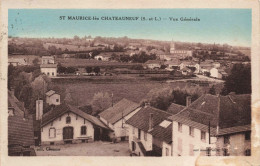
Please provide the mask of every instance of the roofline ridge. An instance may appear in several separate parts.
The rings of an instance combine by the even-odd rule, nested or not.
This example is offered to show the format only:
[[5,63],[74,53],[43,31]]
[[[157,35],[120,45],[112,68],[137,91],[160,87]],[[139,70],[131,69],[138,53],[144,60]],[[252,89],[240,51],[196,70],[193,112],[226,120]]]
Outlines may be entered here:
[[[156,110],[170,115],[170,116],[173,115],[163,110],[161,110],[157,108],[150,106],[145,107],[148,108],[149,107]],[[143,108],[145,108],[144,106]]]

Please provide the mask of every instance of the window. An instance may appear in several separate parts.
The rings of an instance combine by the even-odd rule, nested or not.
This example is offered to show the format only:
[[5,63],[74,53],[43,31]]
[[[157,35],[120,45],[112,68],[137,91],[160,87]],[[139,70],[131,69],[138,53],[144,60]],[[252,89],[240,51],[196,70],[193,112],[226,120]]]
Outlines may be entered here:
[[165,149],[166,153],[166,156],[169,156],[169,149],[167,148]]
[[86,135],[86,126],[81,126],[81,135]]
[[148,133],[144,132],[144,140],[147,141],[147,134]]
[[54,72],[52,72],[52,76],[54,76]]
[[245,135],[245,140],[250,140],[251,138],[251,132],[246,132]]
[[141,139],[141,131],[142,130],[138,129],[138,139]]
[[49,71],[48,73],[47,71],[47,75],[50,75]]
[[211,156],[211,147],[206,147],[206,154],[207,156]]
[[229,141],[230,137],[228,136],[224,136],[224,144],[229,144]]
[[56,136],[56,129],[54,128],[50,128],[49,131],[49,137],[51,138],[55,138]]
[[249,149],[248,148],[245,152],[245,156],[251,156],[251,150]]
[[182,132],[182,124],[178,122],[178,131],[181,132]]
[[228,149],[224,148],[226,149],[223,149],[223,156],[229,156]]
[[189,127],[189,134],[190,136],[194,136],[194,128],[193,127]]
[[66,124],[70,124],[71,122],[71,118],[72,117],[68,116],[66,118]]
[[136,145],[134,141],[132,141],[132,151],[135,151],[136,147]]
[[206,139],[206,133],[203,131],[201,131],[201,140],[205,141]]
[[59,99],[56,99],[56,102],[59,102]]

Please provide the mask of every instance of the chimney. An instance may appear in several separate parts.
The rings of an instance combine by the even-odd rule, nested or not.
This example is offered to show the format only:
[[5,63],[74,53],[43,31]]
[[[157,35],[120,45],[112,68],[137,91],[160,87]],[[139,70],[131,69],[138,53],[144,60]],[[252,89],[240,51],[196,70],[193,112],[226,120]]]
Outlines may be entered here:
[[36,100],[36,120],[41,120],[42,119],[43,111],[43,100]]
[[150,113],[149,118],[149,131],[153,129],[153,113]]
[[186,107],[190,106],[191,104],[191,96],[187,96],[186,99]]

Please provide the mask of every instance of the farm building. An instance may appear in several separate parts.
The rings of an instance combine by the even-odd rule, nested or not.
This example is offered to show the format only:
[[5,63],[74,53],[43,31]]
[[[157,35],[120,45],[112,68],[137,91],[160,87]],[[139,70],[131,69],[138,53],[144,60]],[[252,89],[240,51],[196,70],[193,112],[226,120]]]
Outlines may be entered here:
[[114,132],[110,134],[110,138],[116,137],[115,138],[118,140],[125,140],[128,138],[129,134],[129,128],[128,124],[125,123],[125,121],[132,117],[140,108],[139,109],[139,104],[136,103],[126,99],[122,99],[117,103],[111,107],[110,107],[99,114],[100,118],[101,121],[106,124],[112,129],[114,130]]
[[69,104],[62,104],[53,108],[53,109],[42,116],[41,129],[41,144],[53,144],[76,143],[92,141],[101,140],[106,140],[108,133],[112,130],[109,128],[97,118],[90,115]]

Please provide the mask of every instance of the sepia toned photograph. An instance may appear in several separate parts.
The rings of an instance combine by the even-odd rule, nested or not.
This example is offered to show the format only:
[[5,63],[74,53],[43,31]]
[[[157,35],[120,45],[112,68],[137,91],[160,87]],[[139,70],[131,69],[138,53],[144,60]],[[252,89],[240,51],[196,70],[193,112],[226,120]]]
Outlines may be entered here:
[[198,8],[190,9],[157,9],[8,9],[8,146],[8,156],[123,156],[127,157],[196,156],[251,156],[251,98],[252,90],[251,75],[252,9],[202,9]]

